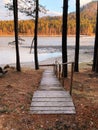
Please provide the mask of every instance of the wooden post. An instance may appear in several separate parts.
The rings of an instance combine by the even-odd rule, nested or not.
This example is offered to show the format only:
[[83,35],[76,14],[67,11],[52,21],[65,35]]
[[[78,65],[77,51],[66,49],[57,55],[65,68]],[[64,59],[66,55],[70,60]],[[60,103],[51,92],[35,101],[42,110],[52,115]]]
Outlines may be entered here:
[[55,63],[53,66],[53,71],[55,74]]
[[[62,71],[62,84],[64,88],[64,71]],[[62,66],[63,69],[64,65],[64,63]]]
[[60,81],[61,73],[61,64],[59,64],[59,79]]
[[57,77],[59,77],[59,64],[57,62]]
[[56,75],[56,62],[55,60],[54,68],[54,72]]
[[57,77],[57,61],[55,61],[55,65],[56,73],[55,73]]
[[71,77],[70,90],[70,95],[72,95],[72,90],[73,78],[74,67],[74,63],[72,63],[71,68]]
[[54,74],[55,72],[55,63],[53,68]]

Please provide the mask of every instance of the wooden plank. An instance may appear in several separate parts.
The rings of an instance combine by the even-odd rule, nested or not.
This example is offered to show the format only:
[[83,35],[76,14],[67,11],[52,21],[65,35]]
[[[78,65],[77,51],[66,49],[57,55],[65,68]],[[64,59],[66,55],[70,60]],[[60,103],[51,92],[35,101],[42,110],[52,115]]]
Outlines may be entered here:
[[49,102],[56,102],[54,101],[62,102],[60,101],[65,102],[72,102],[72,99],[68,97],[69,98],[62,97],[64,98],[57,98],[59,97],[53,98],[48,97],[50,98],[40,98],[42,97],[38,98],[39,97],[35,98],[33,96],[32,101],[34,101],[39,102],[37,101],[41,102],[45,102],[43,101],[47,102],[51,101]]
[[[59,85],[52,86],[42,85],[44,86],[40,86],[39,89],[41,90],[42,89],[47,90],[52,89],[50,91],[55,91],[60,89],[60,91],[64,91],[64,88],[63,87],[59,87]],[[54,89],[55,89],[56,90],[54,90]]]
[[56,87],[61,88],[64,90],[64,88],[60,85],[62,84],[50,84],[46,85],[48,84],[42,84],[44,85],[40,84],[39,88],[42,87],[48,88],[49,87],[53,87],[58,88]]
[[68,91],[62,91],[64,90],[60,91],[52,91],[54,90],[50,91],[41,91],[37,90],[35,93],[35,94],[39,94],[39,95],[43,94],[47,95],[45,94],[54,95],[58,95],[56,94],[61,95],[66,95],[70,97],[71,97]]
[[42,85],[47,84],[54,85],[56,84],[59,85],[57,84],[61,85],[59,81],[51,79],[44,78],[46,79],[42,80],[40,84]]
[[52,90],[57,91],[61,91],[62,89],[63,88],[58,88],[54,87],[53,89],[53,87],[49,88],[51,87],[46,88],[42,88],[44,87],[38,89],[41,91],[51,91]]
[[60,85],[62,84],[51,84],[53,85],[42,84],[44,85],[40,85],[39,89],[47,89],[45,90],[50,89],[51,89],[51,92],[53,90],[54,92],[54,89],[58,89],[56,90],[61,89],[63,92],[64,90],[64,88]]
[[31,114],[76,114],[76,112],[72,110],[73,111],[57,111],[53,110],[55,111],[30,111]]
[[69,93],[68,93],[64,91],[36,91],[33,96],[34,97],[70,97]]
[[30,110],[33,111],[75,111],[75,108],[73,107],[30,107]]
[[39,88],[43,87],[47,88],[46,89],[50,87],[53,87],[58,88],[56,87],[61,88],[64,90],[64,88],[60,86],[62,85],[60,84],[51,84],[49,85],[45,84],[41,84]]
[[48,102],[42,101],[44,102],[33,102],[32,101],[31,106],[35,106],[33,107],[37,106],[41,107],[40,106],[53,107],[51,106],[55,107],[53,106],[62,107],[69,107],[74,106],[73,102],[55,102],[57,101],[53,102]]

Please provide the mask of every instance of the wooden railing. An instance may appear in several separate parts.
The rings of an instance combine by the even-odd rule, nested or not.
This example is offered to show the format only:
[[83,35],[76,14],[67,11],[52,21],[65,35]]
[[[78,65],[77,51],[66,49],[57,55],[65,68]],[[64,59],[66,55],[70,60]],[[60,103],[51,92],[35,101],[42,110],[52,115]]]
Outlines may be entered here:
[[64,83],[65,77],[64,76],[63,67],[66,65],[71,65],[71,68],[70,66],[71,70],[70,81],[70,88],[69,92],[70,90],[70,95],[72,95],[72,89],[73,81],[74,67],[74,62],[62,63],[60,63],[56,61],[55,64],[54,68],[54,72],[60,81],[61,79],[62,81],[62,85],[64,88]]
[[39,66],[43,67],[47,66],[45,67],[49,66],[47,67],[52,66],[53,66],[53,70],[56,75],[56,77],[60,80],[62,80],[62,85],[64,88],[64,82],[65,78],[64,76],[63,67],[66,65],[71,65],[70,69],[71,68],[70,82],[70,88],[69,92],[71,96],[72,94],[72,89],[73,81],[74,67],[74,62],[62,63],[60,63],[57,61],[56,60],[54,64],[48,64],[41,65]]

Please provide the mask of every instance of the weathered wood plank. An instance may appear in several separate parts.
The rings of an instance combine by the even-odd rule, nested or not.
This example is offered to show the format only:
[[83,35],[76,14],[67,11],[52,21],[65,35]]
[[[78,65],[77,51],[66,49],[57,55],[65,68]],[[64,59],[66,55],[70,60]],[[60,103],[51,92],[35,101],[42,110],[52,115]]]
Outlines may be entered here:
[[52,88],[49,87],[45,89],[44,87],[40,88],[37,90],[43,91],[47,90],[48,91],[54,90],[55,91],[62,91],[62,89],[60,88],[53,87],[55,88],[51,87]]
[[43,101],[50,102],[48,101],[55,102],[55,101],[62,102],[72,102],[72,99],[68,97],[69,98],[62,97],[64,98],[57,98],[59,97],[53,98],[48,97],[50,98],[45,98],[39,97],[41,98],[36,97],[35,99],[33,96],[32,101],[33,102],[34,101],[39,102],[37,101],[41,102],[45,102]]
[[46,89],[50,87],[51,89],[51,87],[56,88],[61,88],[63,91],[64,89],[65,88],[61,87],[61,84],[54,84],[50,85],[49,83],[49,85],[45,84],[42,85],[40,84],[39,88],[43,87],[47,88]]
[[46,111],[42,110],[44,111],[30,111],[31,114],[76,114],[76,112],[72,110],[73,111],[63,111],[65,110],[59,111],[60,110],[56,111],[55,110],[53,111]]
[[61,85],[58,81],[54,80],[49,80],[45,79],[41,81],[41,85],[48,84],[49,82],[50,85],[54,85],[52,84],[57,85],[55,84],[59,85],[57,84]]
[[69,93],[64,91],[36,91],[33,96],[34,97],[70,97]]
[[40,88],[44,87],[47,91],[47,88],[53,88],[51,87],[55,88],[59,88],[63,90],[65,89],[62,87],[61,88],[61,84],[53,84],[49,85],[45,84],[42,84],[38,87]]
[[60,89],[63,91],[65,89],[60,85],[62,84],[47,84],[49,85],[45,84],[40,84],[39,89],[43,89],[47,90],[48,89],[52,89],[51,91],[53,90],[54,91],[53,89]]
[[49,107],[53,107],[51,106],[55,107],[53,106],[60,107],[69,107],[73,106],[71,107],[75,106],[73,104],[73,102],[48,102],[42,101],[44,102],[33,102],[32,101],[31,106],[35,106],[33,107],[37,106],[41,107],[40,106],[44,107],[42,106],[46,107],[44,106]]
[[33,111],[38,111],[36,110],[41,111],[75,111],[75,108],[73,107],[30,107],[30,110]]

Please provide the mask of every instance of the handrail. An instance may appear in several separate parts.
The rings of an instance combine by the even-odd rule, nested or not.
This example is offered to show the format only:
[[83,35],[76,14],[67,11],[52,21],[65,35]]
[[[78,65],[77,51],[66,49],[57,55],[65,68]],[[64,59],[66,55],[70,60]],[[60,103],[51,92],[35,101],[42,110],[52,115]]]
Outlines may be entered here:
[[47,66],[55,66],[55,64],[45,64],[41,65],[38,65],[42,67]]
[[38,65],[42,67],[49,66],[53,66],[53,68],[55,75],[58,77],[59,81],[62,77],[62,85],[64,88],[64,73],[62,72],[62,68],[64,65],[71,64],[71,74],[70,87],[70,92],[69,92],[71,96],[72,94],[72,89],[73,81],[74,67],[74,62],[58,63],[60,62],[56,61],[55,62],[54,64],[48,64]]
[[73,80],[74,66],[74,62],[72,62],[60,63],[57,61],[56,60],[55,65],[54,69],[55,67],[54,71],[59,80],[60,80],[61,77],[62,79],[62,84],[64,87],[64,73],[62,71],[62,66],[69,64],[71,64],[71,74],[70,87],[70,92],[69,92],[71,96],[72,94],[72,90]]

